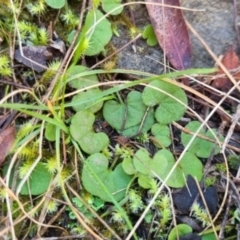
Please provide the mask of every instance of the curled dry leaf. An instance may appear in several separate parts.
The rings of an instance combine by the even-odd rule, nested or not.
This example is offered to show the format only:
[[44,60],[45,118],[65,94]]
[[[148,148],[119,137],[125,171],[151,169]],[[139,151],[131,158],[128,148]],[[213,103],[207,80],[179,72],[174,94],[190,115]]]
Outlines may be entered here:
[[[231,46],[225,54],[222,59],[222,64],[227,68],[225,69],[232,70],[238,68],[240,62],[239,58],[235,52],[233,46]],[[214,80],[212,86],[222,91],[227,92],[232,87],[232,83],[225,75]],[[237,82],[238,81],[240,80],[240,72],[235,72],[237,73],[233,73],[233,76]],[[218,73],[219,75],[223,75],[224,73],[224,71],[220,68],[219,67]]]
[[15,127],[8,127],[8,128],[0,132],[0,165],[4,162],[5,158],[15,139]]
[[[159,44],[164,51],[168,59],[176,70],[188,69],[191,65],[191,60],[192,54],[190,41],[189,34],[187,28],[181,9],[174,8],[180,6],[179,0],[161,0],[163,1],[155,0],[146,0],[147,4],[146,5],[149,15],[152,24]],[[162,3],[164,5],[156,5],[157,3],[160,4]],[[169,6],[163,6],[167,4]]]

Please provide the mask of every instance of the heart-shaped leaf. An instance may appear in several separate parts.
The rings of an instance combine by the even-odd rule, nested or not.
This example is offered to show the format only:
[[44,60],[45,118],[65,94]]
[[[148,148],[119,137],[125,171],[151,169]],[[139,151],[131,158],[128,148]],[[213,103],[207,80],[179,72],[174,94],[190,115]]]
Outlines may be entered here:
[[113,200],[108,195],[106,191],[114,197],[118,201],[122,200],[125,196],[126,188],[130,181],[131,181],[132,177],[128,175],[124,172],[121,164],[117,165],[117,167],[113,171],[107,168],[109,163],[105,155],[97,153],[90,156],[84,163],[82,173],[82,180],[84,188],[93,195],[97,196],[105,201],[111,202]]
[[157,123],[152,126],[151,130],[152,134],[156,137],[153,140],[154,145],[160,148],[168,147],[171,144],[170,133],[169,127],[166,125],[162,125]]
[[142,95],[143,101],[147,106],[154,106],[158,104],[160,104],[159,105],[155,112],[155,116],[158,122],[162,124],[168,124],[174,121],[176,121],[180,119],[184,114],[186,110],[187,102],[187,98],[185,93],[181,88],[170,83],[166,82],[162,80],[156,80],[151,82],[148,86],[152,86],[158,89],[159,89],[159,91],[155,89],[148,87],[145,88]]
[[[169,150],[165,149],[160,150],[155,154],[153,158],[150,157],[148,151],[145,149],[141,149],[136,152],[133,159],[133,163],[137,171],[143,174],[154,177],[159,176],[161,180],[165,180],[171,170],[176,162],[172,154]],[[179,165],[175,169],[167,181],[167,185],[171,187],[179,188],[185,186],[185,180],[187,175],[191,175],[196,178],[200,181],[202,177],[203,168],[202,164],[198,158],[193,154],[187,152],[183,157]]]
[[[150,129],[154,122],[153,109],[151,108],[147,113],[147,107],[142,101],[142,93],[135,91],[131,91],[127,97],[126,104],[122,104],[117,102],[113,100],[107,101],[104,105],[103,111],[103,115],[106,121],[121,134],[128,137],[138,134],[140,129],[140,133],[145,133]],[[141,130],[140,128],[141,124],[142,126]],[[147,115],[145,118],[145,113]],[[143,125],[142,123],[143,120]]]
[[106,148],[109,144],[109,140],[108,136],[104,133],[100,132],[101,133],[95,133],[93,129],[93,124],[95,120],[95,117],[93,113],[89,111],[80,111],[74,115],[71,122],[70,128],[70,132],[72,136],[79,144],[83,151],[89,154],[91,154],[99,152]]
[[[215,154],[216,154],[220,152],[220,147],[215,145],[215,143],[196,137],[188,149],[188,151],[193,153],[197,155],[198,157],[207,158],[212,154],[213,149],[215,150],[214,153]],[[197,121],[193,121],[189,123],[184,127],[194,133],[198,130],[201,125],[201,123]],[[192,139],[193,135],[182,132],[181,134],[181,138],[182,144],[186,147],[191,139]],[[201,129],[199,133],[211,139],[215,139],[213,135],[209,130],[206,132],[205,133],[204,129]],[[211,129],[213,130],[216,135],[217,133],[215,129]],[[223,140],[222,136],[221,138],[220,136],[220,140]]]

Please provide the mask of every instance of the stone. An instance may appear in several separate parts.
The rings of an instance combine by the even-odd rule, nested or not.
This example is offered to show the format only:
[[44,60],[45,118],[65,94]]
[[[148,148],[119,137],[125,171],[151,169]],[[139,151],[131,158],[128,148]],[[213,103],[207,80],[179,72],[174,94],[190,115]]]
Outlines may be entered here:
[[[207,0],[181,0],[182,7],[193,9],[202,10],[204,11],[192,11],[184,10],[184,15],[187,20],[204,40],[210,48],[217,56],[222,55],[226,52],[229,46],[232,45],[237,49],[237,35],[235,31],[234,22],[233,4],[232,1],[220,0],[213,0],[210,2]],[[158,74],[162,73],[164,70],[163,64],[164,60],[164,55],[160,47],[161,46],[151,47],[147,45],[145,40],[140,38],[135,43],[125,48],[118,54],[117,67],[125,69],[131,69]],[[193,53],[192,62],[192,68],[214,67],[215,62],[204,47],[194,35],[190,32]],[[146,8],[144,5],[135,5],[133,10],[136,26],[142,31],[146,25],[150,23]],[[117,49],[128,43],[130,40],[129,34],[126,28],[122,27],[119,30],[120,37],[113,37],[112,42]],[[238,16],[240,16],[240,9],[238,12]]]

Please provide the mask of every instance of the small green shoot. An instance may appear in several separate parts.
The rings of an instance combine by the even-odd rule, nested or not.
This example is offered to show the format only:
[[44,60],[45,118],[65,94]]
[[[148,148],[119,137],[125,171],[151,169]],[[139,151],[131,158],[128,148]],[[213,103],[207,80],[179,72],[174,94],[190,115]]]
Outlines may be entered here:
[[8,56],[4,55],[0,56],[0,76],[11,76],[12,72],[12,70],[10,66],[10,60]]
[[145,39],[147,39],[147,43],[149,46],[153,46],[157,45],[158,41],[154,32],[152,25],[151,26],[150,24],[146,26],[143,31],[142,36]]

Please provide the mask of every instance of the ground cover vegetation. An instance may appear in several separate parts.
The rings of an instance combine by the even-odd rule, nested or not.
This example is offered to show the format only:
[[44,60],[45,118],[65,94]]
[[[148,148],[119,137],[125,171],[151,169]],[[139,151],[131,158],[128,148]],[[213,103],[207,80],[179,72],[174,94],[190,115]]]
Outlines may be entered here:
[[[29,1],[0,0],[0,59],[1,109],[0,155],[1,172],[0,183],[1,213],[0,236],[5,239],[71,239],[206,239],[237,239],[239,220],[239,141],[236,134],[239,129],[239,101],[234,93],[239,90],[238,77],[239,60],[232,46],[220,61],[213,55],[218,64],[216,68],[202,69],[191,69],[191,50],[188,29],[177,1],[164,1],[172,7],[146,5],[152,25],[146,25],[144,29],[137,28],[130,14],[137,2],[128,2],[100,0],[86,1],[47,0]],[[139,71],[116,68],[118,52],[111,43],[112,38],[121,37],[118,30],[122,26],[128,30],[130,39],[135,42],[141,35],[150,46],[159,43],[170,63],[178,71],[167,71],[160,75]],[[165,11],[166,20],[161,15]]]

